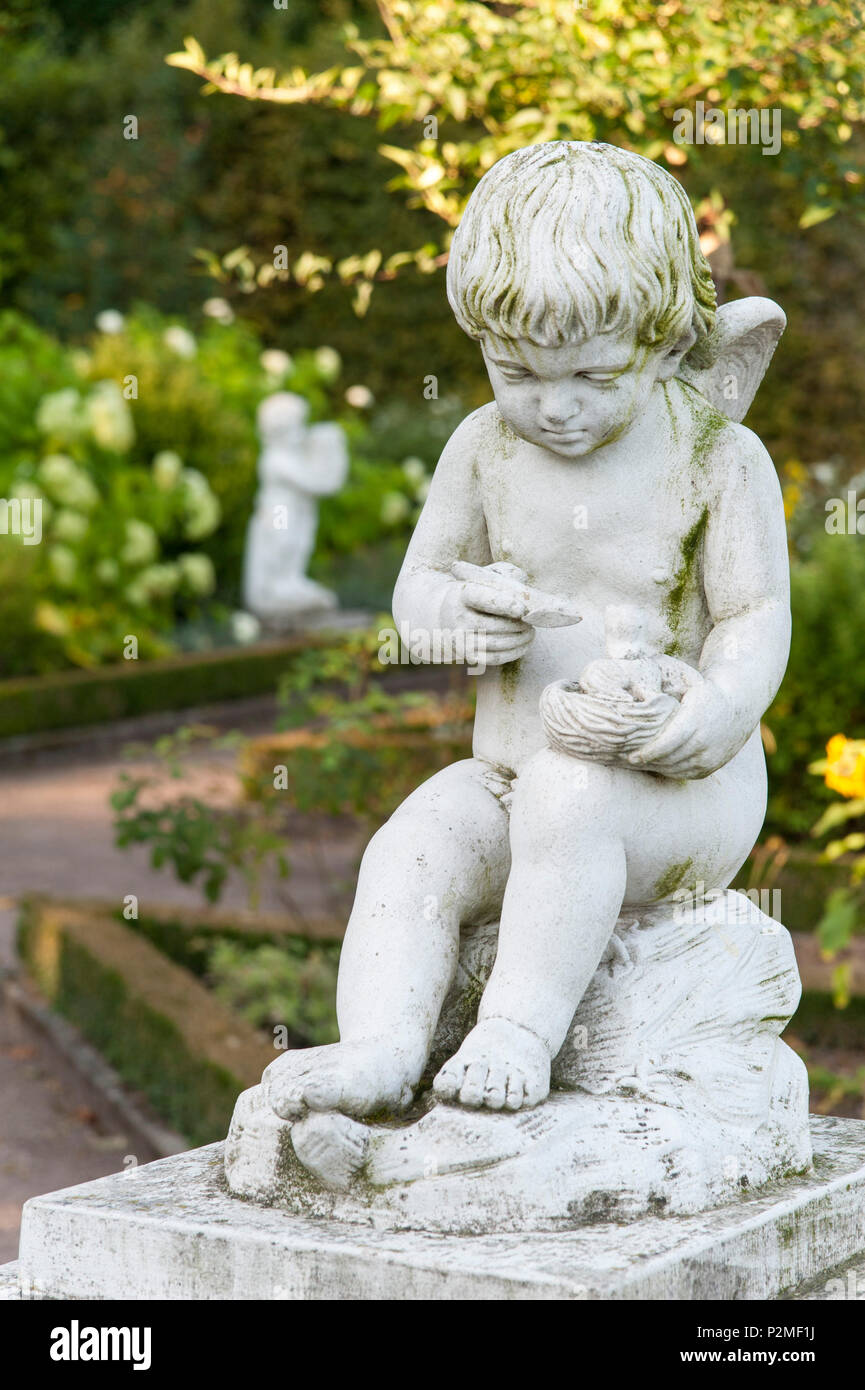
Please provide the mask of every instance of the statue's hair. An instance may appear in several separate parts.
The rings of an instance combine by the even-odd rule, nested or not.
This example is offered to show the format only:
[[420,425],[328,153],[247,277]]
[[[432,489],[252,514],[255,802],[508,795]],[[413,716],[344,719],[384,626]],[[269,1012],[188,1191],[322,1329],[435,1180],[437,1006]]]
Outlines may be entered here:
[[472,194],[453,239],[447,273],[448,297],[461,328],[474,339],[490,332],[507,339],[524,338],[541,347],[581,341],[600,332],[633,329],[642,346],[673,346],[692,326],[698,336],[688,359],[699,366],[707,359],[707,339],[714,325],[716,297],[710,269],[700,249],[695,219],[684,189],[672,175],[646,158],[607,144],[557,141],[517,150],[498,161],[482,178]]

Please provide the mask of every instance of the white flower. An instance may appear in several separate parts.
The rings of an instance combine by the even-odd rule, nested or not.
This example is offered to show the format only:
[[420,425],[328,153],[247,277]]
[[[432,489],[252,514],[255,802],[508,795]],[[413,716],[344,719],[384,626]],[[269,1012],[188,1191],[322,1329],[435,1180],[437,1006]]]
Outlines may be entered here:
[[415,486],[422,484],[427,478],[427,472],[425,464],[420,458],[412,456],[405,459],[402,464],[402,471],[410,483]]
[[54,454],[43,459],[37,471],[38,478],[54,501],[78,511],[89,511],[99,503],[101,497],[89,476],[66,455]]
[[197,344],[193,335],[186,329],[177,324],[166,329],[163,335],[163,342],[170,350],[183,359],[193,359],[197,353]]
[[115,309],[106,309],[97,315],[95,321],[97,329],[102,333],[108,335],[116,335],[123,332],[125,325],[124,315]]
[[137,577],[127,587],[125,591],[125,597],[128,603],[135,607],[142,607],[146,605],[148,601],[148,594],[144,586],[141,585]]
[[383,495],[380,514],[383,525],[396,525],[405,520],[410,513],[410,506],[408,498],[400,492],[391,491]]
[[147,523],[135,518],[126,520],[124,529],[126,540],[120,551],[120,558],[125,565],[146,565],[156,558],[159,550],[158,537],[152,527]]
[[294,365],[293,360],[288,353],[278,349],[267,349],[260,354],[259,361],[261,366],[268,375],[281,380],[285,376],[292,371]]
[[177,564],[182,582],[195,594],[203,596],[211,593],[214,589],[216,580],[214,566],[209,556],[199,552],[188,552],[180,555],[177,560]]
[[56,582],[62,587],[67,587],[73,583],[77,568],[77,561],[74,552],[64,545],[54,545],[49,549],[48,556],[49,567]]
[[342,366],[341,357],[335,349],[324,345],[315,351],[314,358],[316,367],[320,375],[327,381],[333,382],[340,373]]
[[345,400],[351,406],[358,409],[368,409],[374,404],[374,396],[367,386],[360,384],[349,386],[345,393]]
[[62,442],[69,442],[79,437],[86,427],[86,422],[83,414],[80,393],[74,388],[66,388],[60,391],[49,394],[43,397],[37,410],[36,423],[40,432]]
[[235,611],[231,618],[231,629],[234,640],[239,644],[245,645],[254,642],[259,636],[261,632],[261,623],[254,615],[243,611]]
[[134,441],[135,431],[130,409],[115,381],[100,381],[86,399],[85,408],[88,424],[94,439],[101,447],[112,452],[127,452]]
[[134,582],[138,589],[151,599],[165,598],[172,594],[177,587],[180,577],[177,565],[169,563],[152,564],[141,571]]
[[74,543],[83,539],[89,528],[89,519],[81,513],[65,508],[58,511],[54,519],[52,528],[53,536],[59,540]]
[[37,499],[42,498],[43,494],[36,484],[26,480],[22,480],[15,483],[12,488],[11,493],[12,497],[20,499]]
[[204,314],[222,324],[227,326],[234,322],[235,314],[230,304],[224,298],[214,297],[205,301],[202,307]]
[[161,450],[153,459],[152,467],[155,483],[160,490],[169,491],[175,487],[183,470],[183,462],[179,454],[171,450]]
[[836,467],[830,462],[819,462],[811,465],[811,471],[816,481],[822,486],[828,487],[834,484],[836,473]]
[[115,584],[119,576],[119,569],[117,564],[114,560],[108,559],[103,559],[97,563],[95,570],[96,576],[101,583],[110,586]]
[[184,489],[184,506],[186,521],[184,532],[186,539],[199,540],[211,534],[219,524],[221,517],[221,507],[205,476],[197,470],[188,468],[181,473],[181,482]]
[[213,492],[198,498],[188,512],[188,518],[184,531],[185,537],[190,540],[200,540],[210,535],[217,527],[221,519],[221,510],[219,502]]
[[208,534],[216,527],[221,516],[220,505],[205,475],[195,468],[184,468],[181,473],[180,480],[187,523],[186,534],[189,538],[199,539]]

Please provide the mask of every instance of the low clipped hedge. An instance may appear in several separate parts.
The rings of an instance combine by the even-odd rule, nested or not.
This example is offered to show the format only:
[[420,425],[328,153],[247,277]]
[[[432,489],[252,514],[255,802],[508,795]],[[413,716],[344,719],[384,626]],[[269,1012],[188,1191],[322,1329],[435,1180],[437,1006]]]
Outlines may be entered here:
[[225,1136],[238,1093],[256,1083],[275,1053],[256,1030],[214,998],[192,973],[166,956],[143,936],[107,913],[34,901],[23,906],[19,921],[18,950],[27,969],[51,1006],[81,1030],[127,1083],[144,1094],[163,1119],[197,1145],[212,1142]]
[[72,671],[0,682],[0,738],[96,724],[273,692],[297,656],[310,647],[336,645],[334,633],[306,634],[284,640],[149,661],[128,661],[91,671]]

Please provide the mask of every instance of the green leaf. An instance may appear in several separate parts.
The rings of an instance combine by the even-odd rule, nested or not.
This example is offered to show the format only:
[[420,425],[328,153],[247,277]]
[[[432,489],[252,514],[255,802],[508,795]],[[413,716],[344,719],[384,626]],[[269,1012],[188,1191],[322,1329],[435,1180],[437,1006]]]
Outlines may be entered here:
[[805,230],[833,217],[837,209],[833,206],[829,206],[817,204],[811,204],[803,213],[799,220],[799,227]]
[[858,915],[858,906],[847,888],[839,888],[832,892],[827,899],[823,916],[817,926],[816,932],[822,951],[832,955],[849,945],[856,926]]

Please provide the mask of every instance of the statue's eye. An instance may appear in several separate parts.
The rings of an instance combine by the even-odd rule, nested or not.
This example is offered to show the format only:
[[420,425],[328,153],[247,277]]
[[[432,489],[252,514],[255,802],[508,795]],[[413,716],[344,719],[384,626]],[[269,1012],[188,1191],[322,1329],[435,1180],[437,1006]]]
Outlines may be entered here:
[[617,372],[579,372],[575,374],[578,379],[586,380],[593,383],[606,384],[615,381],[618,375]]

